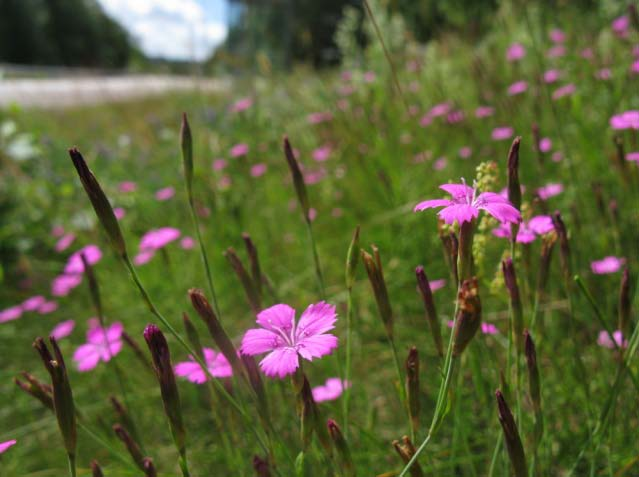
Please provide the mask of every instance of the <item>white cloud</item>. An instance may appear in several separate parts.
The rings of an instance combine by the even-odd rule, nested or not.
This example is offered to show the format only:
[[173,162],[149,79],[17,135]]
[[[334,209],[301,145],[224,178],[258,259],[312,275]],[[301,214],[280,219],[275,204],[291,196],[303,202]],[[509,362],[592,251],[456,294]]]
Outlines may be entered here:
[[204,10],[196,0],[99,0],[106,12],[124,25],[136,40],[144,52],[149,56],[183,60],[202,60],[208,57],[216,46],[226,38],[227,28],[224,23],[208,19]]

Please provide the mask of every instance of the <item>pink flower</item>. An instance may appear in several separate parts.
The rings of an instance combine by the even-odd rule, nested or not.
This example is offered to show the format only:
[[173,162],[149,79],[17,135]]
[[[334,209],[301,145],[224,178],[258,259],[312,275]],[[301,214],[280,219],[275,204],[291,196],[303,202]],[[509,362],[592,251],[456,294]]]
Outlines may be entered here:
[[557,44],[549,49],[545,55],[549,58],[555,58],[564,56],[566,53],[566,49],[563,45],[559,44]]
[[542,235],[550,232],[554,230],[554,226],[551,217],[546,215],[539,215],[531,218],[528,222],[528,228],[538,235]]
[[[526,223],[522,222],[521,226],[519,228],[516,239],[516,243],[530,243],[534,241],[536,237],[534,232],[528,227]],[[497,237],[511,239],[511,228],[510,224],[506,223],[502,223],[492,231],[493,235]]]
[[[213,377],[222,378],[231,377],[233,373],[232,368],[225,356],[221,353],[217,353],[211,348],[203,348],[204,359],[210,373]],[[201,384],[207,382],[207,375],[200,365],[192,357],[187,361],[177,363],[174,368],[176,376],[181,376],[194,383]]]
[[249,146],[244,143],[240,143],[235,145],[230,149],[229,153],[232,158],[237,158],[243,156],[245,156],[249,151]]
[[181,239],[180,244],[181,248],[185,250],[189,250],[193,249],[195,245],[195,241],[192,237],[188,236],[186,236]]
[[250,173],[252,177],[259,177],[265,174],[267,170],[267,165],[263,163],[260,163],[253,165],[250,170]]
[[174,187],[170,186],[169,186],[156,191],[155,196],[156,200],[161,201],[166,201],[170,199],[175,195],[175,191]]
[[612,116],[610,119],[610,124],[613,129],[617,130],[630,129],[634,129],[639,130],[639,110],[629,110],[617,115]]
[[484,192],[477,195],[477,189],[463,184],[444,184],[439,187],[451,195],[453,199],[437,199],[424,201],[415,206],[414,212],[437,207],[444,207],[437,215],[448,224],[452,224],[456,221],[460,223],[469,222],[478,216],[480,210],[484,210],[501,222],[519,223],[521,219],[521,214],[509,201],[497,193],[489,192]]
[[310,113],[307,117],[307,122],[310,124],[318,124],[332,120],[333,116],[330,112],[313,112],[315,113]]
[[229,112],[234,113],[238,113],[244,111],[248,109],[252,106],[253,102],[253,101],[250,97],[246,97],[238,100],[233,103],[229,108]]
[[433,164],[433,169],[439,171],[439,170],[443,170],[447,165],[447,161],[446,157],[441,157],[437,159],[436,159]]
[[102,257],[102,253],[99,247],[96,245],[91,244],[79,249],[70,256],[64,269],[64,273],[68,275],[75,274],[82,274],[84,271],[84,266],[81,257],[83,253],[89,265],[93,265],[100,261]]
[[50,336],[52,336],[57,340],[63,339],[71,334],[75,326],[75,320],[68,320],[59,323],[54,327],[50,333]]
[[421,127],[426,127],[432,123],[433,119],[432,117],[427,114],[423,116],[422,117],[419,123]]
[[563,155],[560,151],[556,151],[552,154],[551,159],[554,162],[560,162],[562,159],[563,161]]
[[64,233],[64,229],[62,226],[58,225],[56,226],[54,226],[51,231],[51,235],[55,238],[61,237]]
[[321,169],[313,171],[305,171],[304,176],[304,183],[308,185],[312,185],[317,183],[324,179],[327,174],[325,169],[321,167]]
[[511,62],[519,60],[526,56],[526,51],[523,45],[519,43],[513,43],[508,47],[506,54],[506,59]]
[[334,377],[327,379],[324,385],[319,385],[312,388],[312,394],[315,402],[321,402],[335,400],[342,394],[345,389],[350,387],[351,383],[347,381],[343,381],[339,378]]
[[329,159],[332,151],[331,147],[327,145],[315,149],[312,153],[312,157],[315,161],[319,162],[323,162]]
[[498,127],[493,129],[491,136],[493,140],[505,140],[511,138],[514,133],[514,131],[512,127]]
[[11,447],[16,444],[17,441],[14,439],[12,440],[11,440],[0,443],[0,454],[4,453],[5,452]]
[[572,95],[576,90],[576,86],[572,83],[569,83],[555,90],[552,94],[552,98],[553,100],[557,100],[566,96]]
[[545,83],[550,84],[556,82],[562,75],[561,71],[554,69],[553,69],[545,71],[543,77]]
[[322,301],[308,306],[302,314],[297,325],[295,321],[295,309],[285,304],[278,304],[261,311],[257,316],[256,322],[261,328],[252,329],[247,331],[242,340],[241,353],[247,355],[256,355],[264,353],[269,353],[260,363],[260,367],[267,376],[283,378],[295,372],[299,365],[299,356],[309,361],[329,354],[338,346],[338,339],[333,335],[326,333],[334,328],[336,319],[335,307]]
[[31,297],[26,300],[20,305],[23,311],[27,312],[32,311],[36,311],[40,306],[46,302],[46,298],[40,294],[35,296]]
[[483,118],[491,116],[494,114],[494,108],[489,106],[479,106],[475,111],[475,116],[478,118]]
[[67,249],[74,241],[76,237],[74,233],[67,233],[62,236],[56,243],[55,247],[54,248],[56,252],[61,252]]
[[434,292],[442,288],[446,285],[446,280],[444,279],[434,279],[436,280],[431,280],[429,283],[431,291],[432,292]]
[[20,305],[15,306],[11,307],[4,310],[0,311],[0,323],[4,323],[10,321],[18,319],[22,316],[23,311]]
[[137,185],[135,182],[131,181],[124,181],[119,184],[118,189],[120,192],[125,193],[129,193],[134,191],[137,189]]
[[122,342],[121,337],[123,330],[123,326],[120,322],[115,322],[107,328],[102,328],[99,324],[90,319],[90,326],[86,335],[87,342],[77,348],[73,355],[73,359],[77,364],[78,370],[82,372],[94,369],[100,361],[107,362],[121,351],[122,347]]
[[376,78],[376,74],[372,71],[368,71],[364,73],[363,78],[366,83],[370,83],[374,82]]
[[126,214],[126,212],[124,209],[120,207],[117,207],[113,209],[114,214],[117,220],[121,220]]
[[594,58],[594,51],[591,49],[593,48],[586,48],[582,50],[580,54],[582,58],[586,59],[590,59]]
[[51,285],[51,292],[53,296],[64,296],[68,295],[70,291],[78,286],[82,281],[82,275],[78,273],[79,274],[63,274],[56,277],[53,281]]
[[625,262],[625,258],[620,258],[613,256],[608,256],[603,259],[591,262],[591,269],[593,273],[598,274],[610,274],[619,271]]
[[219,158],[214,160],[212,164],[212,167],[214,171],[220,171],[227,167],[227,161],[224,159]]
[[561,30],[555,28],[549,32],[549,37],[553,43],[562,43],[565,41],[566,37],[565,33]]
[[58,303],[54,301],[46,301],[38,307],[37,312],[40,314],[48,314],[53,312],[57,310],[58,308]]
[[539,144],[538,146],[540,151],[545,153],[550,151],[552,148],[552,142],[550,138],[545,137],[541,139],[540,138]]
[[609,333],[605,330],[601,330],[598,336],[597,343],[600,346],[611,349],[616,349],[614,347],[627,348],[628,344],[628,340],[624,339],[622,331],[618,330],[614,331],[612,334],[614,341],[610,339]]
[[598,70],[595,75],[597,79],[604,80],[608,80],[612,78],[612,71],[608,68],[603,68],[599,70]]
[[427,112],[428,116],[433,117],[438,117],[446,115],[450,112],[452,106],[448,103],[441,103],[432,107],[428,113]]
[[626,154],[625,159],[628,161],[634,161],[638,163],[639,165],[639,151],[635,151],[637,152],[630,152]]
[[471,157],[472,153],[472,149],[470,147],[466,146],[465,146],[461,148],[460,148],[458,152],[459,157],[463,159],[467,159]]
[[316,219],[318,214],[316,209],[311,207],[309,210],[308,215],[308,217],[311,222],[315,220]]
[[484,334],[490,335],[494,335],[499,334],[499,330],[497,328],[494,324],[482,322],[481,325],[481,332]]
[[632,63],[630,70],[633,73],[639,73],[639,60],[637,60]]
[[508,87],[507,94],[511,96],[520,94],[524,92],[528,89],[528,84],[527,82],[522,80],[523,81],[518,81],[512,84]]
[[155,250],[145,250],[140,252],[134,257],[133,261],[136,266],[140,266],[145,264],[149,262],[154,256],[155,254]]
[[559,183],[549,183],[547,185],[537,189],[536,192],[539,197],[543,200],[546,200],[559,194],[563,192],[563,185]]
[[139,247],[141,251],[152,250],[157,250],[162,248],[179,238],[181,234],[180,230],[172,227],[163,227],[161,228],[151,230],[144,234],[140,241]]
[[617,35],[622,37],[626,35],[630,24],[630,20],[628,16],[624,15],[617,18],[613,21],[611,25],[613,30]]
[[232,184],[232,180],[230,176],[228,175],[223,175],[218,182],[218,187],[223,190],[226,189],[230,188]]
[[450,112],[447,116],[447,120],[449,124],[455,124],[460,122],[464,120],[465,119],[465,115],[463,111],[461,110],[457,110]]

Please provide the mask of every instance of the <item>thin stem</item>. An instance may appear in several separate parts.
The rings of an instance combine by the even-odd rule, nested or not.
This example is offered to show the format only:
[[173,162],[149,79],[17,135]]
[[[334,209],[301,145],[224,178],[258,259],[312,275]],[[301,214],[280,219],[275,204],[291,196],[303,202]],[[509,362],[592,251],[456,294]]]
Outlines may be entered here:
[[198,216],[195,211],[192,197],[189,197],[188,203],[196,235],[198,241],[201,259],[204,267],[208,285],[212,300],[214,309],[218,317],[221,319],[220,311],[214,287],[207,254],[201,235]]
[[180,467],[183,477],[190,477],[190,474],[188,468],[186,456],[186,452],[187,451],[184,450],[180,451],[179,463]]
[[391,347],[392,352],[397,374],[397,376],[399,383],[399,389],[400,399],[402,404],[405,408],[407,413],[411,438],[414,442],[415,432],[413,420],[411,416],[406,394],[405,384],[398,354],[394,341],[394,339],[390,336],[388,336],[388,340]]
[[351,367],[351,356],[352,350],[351,346],[352,336],[353,298],[352,300],[352,288],[348,288],[347,309],[346,316],[347,338],[346,346],[345,371],[344,395],[343,404],[343,412],[344,432],[346,437],[348,437],[348,431],[349,427],[348,423],[349,413],[350,391]]
[[69,453],[68,456],[69,473],[70,477],[76,477],[76,462],[75,455]]
[[306,218],[306,220],[311,246],[314,263],[316,278],[317,278],[320,295],[321,299],[325,300],[326,296],[325,291],[325,286],[318,253],[315,239],[312,226],[310,219]]

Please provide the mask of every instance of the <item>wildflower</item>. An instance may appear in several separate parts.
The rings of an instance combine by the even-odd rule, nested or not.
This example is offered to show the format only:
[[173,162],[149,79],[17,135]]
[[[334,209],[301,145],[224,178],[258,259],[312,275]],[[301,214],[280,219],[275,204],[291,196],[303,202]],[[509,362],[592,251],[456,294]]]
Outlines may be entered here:
[[565,56],[566,52],[566,47],[560,44],[557,44],[552,47],[546,52],[546,56],[549,58],[555,58]]
[[447,165],[447,161],[446,157],[441,157],[437,159],[436,159],[433,164],[433,169],[439,171],[439,170],[443,170]]
[[630,24],[630,20],[628,16],[624,15],[614,19],[611,25],[613,32],[620,37],[624,37],[627,35]]
[[323,385],[319,385],[312,388],[312,395],[315,402],[331,401],[340,397],[345,389],[351,387],[351,382],[335,377],[327,379]]
[[543,79],[546,84],[550,84],[555,82],[559,80],[562,75],[561,71],[555,69],[551,69],[544,72]]
[[552,98],[553,100],[557,100],[566,96],[572,95],[576,90],[576,86],[572,83],[569,83],[555,90],[552,94]]
[[4,453],[5,452],[11,447],[17,443],[18,442],[14,439],[12,440],[10,440],[3,442],[0,443],[0,454]]
[[[517,232],[516,241],[518,243],[530,243],[534,241],[536,237],[535,233],[529,228],[525,222],[522,222]],[[506,238],[510,239],[512,235],[511,232],[511,228],[510,224],[506,223],[501,223],[497,228],[493,229],[492,234],[497,237],[502,238]]]
[[601,330],[598,336],[597,343],[600,346],[611,349],[615,349],[616,347],[623,348],[627,348],[629,342],[625,339],[621,330],[617,330],[612,333],[612,341],[609,334],[606,330]]
[[544,153],[549,152],[552,148],[552,142],[550,138],[545,137],[540,139],[538,146],[539,147],[539,151]]
[[591,269],[593,273],[598,274],[610,274],[619,271],[625,262],[625,258],[620,258],[613,256],[607,256],[605,258],[591,262]]
[[539,215],[531,218],[527,223],[528,228],[535,233],[539,235],[543,235],[549,233],[554,230],[554,226],[552,222],[552,217],[545,215]]
[[89,321],[89,328],[86,334],[86,343],[78,347],[74,353],[73,359],[77,364],[78,370],[82,372],[94,369],[100,361],[107,362],[121,351],[122,347],[122,342],[121,338],[123,330],[123,326],[121,322],[116,322],[106,328],[102,328],[95,319]]
[[267,170],[267,165],[263,163],[259,163],[252,166],[251,165],[250,174],[251,176],[256,178],[261,176],[265,174]]
[[26,300],[20,305],[23,311],[27,312],[30,311],[36,311],[40,306],[46,302],[46,298],[40,294],[35,296],[31,297]]
[[448,103],[441,103],[432,107],[427,114],[429,117],[433,118],[443,116],[448,114],[451,110],[452,106]]
[[307,122],[310,124],[318,124],[332,120],[333,116],[330,112],[313,112],[315,113],[310,113],[307,117]]
[[465,146],[461,148],[460,148],[458,152],[459,157],[463,159],[467,159],[471,157],[472,153],[472,149],[470,147],[466,146]]
[[637,152],[630,152],[626,154],[625,159],[628,161],[633,161],[638,163],[639,165],[639,151],[635,151]]
[[537,188],[536,192],[540,199],[544,200],[544,201],[559,194],[563,192],[564,188],[562,184],[558,183],[550,183],[538,189]]
[[[210,348],[203,348],[203,355],[209,371],[213,377],[222,378],[230,377],[233,374],[231,366],[223,354],[216,352]],[[174,368],[176,375],[185,378],[190,381],[197,384],[201,384],[207,381],[207,375],[200,365],[192,357],[187,361],[177,363]]]
[[454,325],[455,325],[453,341],[453,356],[460,356],[472,339],[480,327],[481,319],[481,304],[477,280],[474,276],[473,278],[462,281],[458,294],[458,311]]
[[0,323],[2,323],[18,319],[22,316],[23,310],[19,304],[15,306],[11,307],[4,310],[0,311]]
[[155,196],[156,200],[161,201],[166,201],[170,199],[175,195],[175,191],[174,187],[170,186],[169,186],[156,191]]
[[117,207],[113,209],[114,215],[115,216],[117,220],[121,220],[126,214],[126,212],[123,208],[119,207]]
[[512,96],[520,94],[524,92],[528,89],[528,84],[527,82],[522,80],[523,81],[518,81],[512,84],[508,87],[507,94],[510,96]]
[[137,189],[137,185],[135,182],[131,181],[124,181],[119,184],[118,189],[120,192],[124,193],[128,193],[133,192]]
[[64,269],[64,273],[68,275],[77,274],[82,274],[84,271],[84,265],[81,256],[84,255],[90,265],[93,265],[100,261],[102,257],[102,253],[100,249],[97,245],[88,245],[78,250],[70,256]]
[[368,71],[364,73],[363,78],[366,83],[371,83],[375,81],[376,77],[376,76],[375,72],[372,71]]
[[562,30],[555,28],[556,29],[552,29],[549,33],[549,36],[550,40],[554,43],[561,43],[565,42],[566,36],[564,32]]
[[504,127],[498,127],[494,128],[491,134],[491,138],[496,141],[499,140],[505,140],[511,138],[514,133],[513,127],[502,126]]
[[600,80],[608,80],[612,78],[612,71],[608,68],[601,68],[603,69],[599,69],[595,74],[595,77]]
[[64,296],[68,295],[70,291],[78,286],[82,281],[82,274],[77,274],[69,275],[63,274],[56,277],[53,281],[51,285],[51,292],[53,296]]
[[327,145],[320,147],[312,151],[312,157],[315,161],[319,162],[323,162],[329,159],[332,151],[331,147]]
[[511,62],[517,61],[525,57],[526,53],[524,46],[519,43],[513,43],[508,47],[506,54],[506,59]]
[[611,117],[609,122],[612,129],[619,130],[632,129],[639,130],[639,110],[630,110]]
[[326,332],[334,328],[336,318],[335,307],[322,301],[308,307],[302,314],[298,323],[295,322],[295,309],[285,304],[278,304],[261,311],[257,316],[256,323],[262,327],[247,331],[242,339],[241,352],[247,355],[256,355],[264,353],[269,353],[260,363],[260,367],[267,376],[282,378],[293,373],[299,366],[299,356],[310,361],[331,353],[338,345],[338,338]]
[[476,108],[475,112],[475,116],[480,119],[483,118],[491,116],[494,114],[494,108],[489,106],[480,106]]
[[70,335],[75,327],[75,320],[68,320],[60,323],[55,326],[50,333],[50,336],[53,336],[56,340],[60,340]]
[[53,227],[51,231],[51,235],[55,238],[58,238],[64,235],[64,229],[62,226],[58,225],[57,225]]
[[226,160],[221,158],[217,158],[219,159],[214,159],[212,165],[212,169],[215,171],[220,171],[226,168],[228,164]]
[[249,146],[244,143],[240,143],[235,145],[230,149],[229,154],[232,158],[236,158],[241,157],[247,155],[249,151]]
[[136,265],[141,265],[148,262],[154,255],[156,251],[164,247],[170,243],[176,240],[180,237],[181,233],[178,229],[170,227],[164,227],[151,230],[144,234],[140,241],[139,247],[140,251],[133,260]]
[[437,207],[444,207],[437,215],[448,224],[470,222],[478,216],[480,210],[484,210],[501,222],[519,223],[521,219],[521,214],[509,201],[497,193],[485,192],[478,194],[476,189],[469,186],[462,182],[461,184],[444,184],[439,187],[451,195],[453,199],[438,199],[423,201],[415,206],[414,212]]
[[74,233],[67,233],[62,236],[56,243],[54,247],[55,251],[57,252],[61,252],[67,249],[74,241],[76,237]]
[[186,236],[181,239],[180,244],[181,248],[185,250],[189,250],[193,249],[195,245],[195,241],[192,237],[188,236]]
[[237,100],[229,107],[229,112],[234,113],[238,113],[246,110],[250,108],[253,104],[253,100],[249,97],[245,97]]

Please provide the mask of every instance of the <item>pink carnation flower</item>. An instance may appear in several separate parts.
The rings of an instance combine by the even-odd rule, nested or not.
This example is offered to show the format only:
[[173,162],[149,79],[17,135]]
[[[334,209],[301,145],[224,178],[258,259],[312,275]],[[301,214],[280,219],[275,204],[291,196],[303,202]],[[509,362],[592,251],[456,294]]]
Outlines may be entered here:
[[76,237],[74,233],[67,233],[62,236],[56,243],[55,247],[54,248],[56,252],[61,252],[67,249],[74,241]]
[[[521,226],[519,227],[516,239],[516,243],[530,243],[534,241],[536,237],[535,233],[528,227],[526,223],[522,222]],[[502,223],[492,231],[493,235],[497,237],[511,239],[511,228],[510,224],[506,223]]]
[[598,336],[597,343],[600,346],[611,349],[615,349],[617,347],[623,348],[627,348],[628,344],[628,340],[624,339],[622,331],[618,330],[614,331],[612,334],[614,341],[610,339],[609,333],[605,330],[601,330]]
[[67,296],[71,290],[79,286],[82,281],[82,274],[72,274],[70,275],[64,274],[58,276],[52,281],[51,288],[51,292],[53,296]]
[[552,47],[547,51],[546,56],[549,58],[555,58],[565,56],[566,52],[566,47],[560,44],[556,44],[556,45]]
[[552,29],[549,33],[549,37],[553,43],[562,43],[565,41],[566,37],[565,33],[562,30],[554,28],[556,29]]
[[539,215],[533,217],[527,222],[528,228],[538,235],[546,234],[554,230],[554,226],[551,217],[546,215]]
[[428,116],[433,117],[438,117],[446,115],[451,111],[451,105],[448,103],[441,103],[432,107],[428,113],[427,112]]
[[546,200],[559,194],[563,192],[564,188],[562,184],[558,183],[550,183],[538,189],[537,188],[536,192],[540,199]]
[[180,230],[172,227],[162,227],[162,228],[151,230],[142,236],[139,246],[140,250],[156,250],[160,249],[179,238],[181,234]]
[[175,191],[174,187],[170,186],[169,186],[156,191],[155,196],[156,200],[161,201],[166,201],[170,199],[175,195]]
[[123,330],[123,325],[117,321],[105,329],[93,320],[90,320],[90,326],[86,335],[87,342],[77,348],[73,355],[73,359],[77,364],[78,370],[82,372],[94,369],[100,361],[107,362],[121,351],[123,345],[121,338]]
[[253,102],[253,101],[250,97],[246,97],[240,99],[236,101],[229,107],[229,111],[233,113],[238,113],[244,111],[248,109],[252,106]]
[[57,310],[58,308],[58,303],[54,301],[46,301],[38,307],[37,312],[40,314],[48,314],[53,312]]
[[639,151],[635,151],[637,152],[628,152],[625,157],[626,160],[629,161],[633,161],[638,163],[639,165]]
[[458,152],[459,157],[463,159],[467,159],[471,157],[472,153],[472,149],[470,147],[466,146],[465,146],[461,148],[460,148]]
[[439,187],[451,195],[452,199],[438,199],[423,201],[415,206],[414,212],[431,208],[444,207],[437,215],[448,224],[452,224],[456,221],[460,223],[469,222],[478,216],[480,210],[484,210],[501,222],[519,223],[521,219],[521,214],[507,199],[496,193],[490,192],[484,192],[477,195],[477,189],[463,184],[444,184]]
[[498,127],[494,128],[491,134],[492,139],[497,141],[498,140],[504,140],[508,139],[512,137],[514,133],[514,131],[512,127]]
[[240,143],[235,145],[230,149],[229,153],[232,158],[236,158],[238,157],[245,156],[249,151],[249,146],[244,143]]
[[610,274],[619,271],[625,262],[625,258],[620,258],[613,256],[608,256],[603,259],[591,262],[591,269],[593,273],[598,274]]
[[630,70],[633,73],[639,73],[639,60],[635,60],[632,64]]
[[155,254],[155,250],[145,250],[140,252],[134,257],[133,261],[136,266],[140,266],[145,264],[149,262],[154,256]]
[[376,76],[375,72],[372,71],[368,71],[364,73],[363,78],[366,83],[371,83],[375,81],[376,77]]
[[613,21],[611,25],[614,32],[619,36],[623,37],[627,35],[628,29],[630,25],[630,20],[628,16],[624,15],[617,18]]
[[522,80],[523,81],[518,81],[512,84],[508,87],[507,94],[511,96],[520,94],[524,92],[528,89],[528,84],[527,82]]
[[617,115],[612,116],[610,119],[610,124],[612,128],[616,130],[633,129],[639,130],[639,110],[629,110]]
[[526,56],[526,51],[523,45],[519,43],[513,43],[508,47],[506,54],[506,59],[511,62],[519,60]]
[[23,311],[28,312],[32,311],[36,311],[40,306],[46,302],[46,298],[40,294],[35,296],[31,297],[26,300],[20,305]]
[[551,69],[544,72],[543,78],[545,83],[550,84],[555,82],[559,80],[560,79],[562,74],[561,71],[555,69]]
[[84,265],[81,256],[83,253],[89,265],[95,265],[102,257],[102,253],[99,247],[96,245],[91,244],[79,249],[70,256],[64,269],[64,273],[68,275],[71,274],[82,274],[84,271]]
[[549,138],[543,137],[545,138],[540,139],[539,144],[538,146],[540,151],[545,153],[550,151],[552,148],[552,140]]
[[18,319],[22,316],[23,311],[20,305],[15,306],[11,307],[4,310],[0,311],[0,323],[4,323],[10,321]]
[[137,185],[135,182],[129,181],[124,181],[119,184],[118,189],[120,192],[124,193],[128,193],[133,192],[137,189]]
[[445,169],[447,165],[447,161],[446,157],[440,157],[434,161],[433,166],[432,166],[434,170],[439,171]]
[[331,147],[327,145],[320,147],[312,151],[312,157],[315,161],[319,162],[323,162],[329,159],[332,151]]
[[316,386],[312,388],[312,394],[315,402],[322,402],[334,400],[338,398],[342,395],[343,391],[351,386],[351,383],[345,380],[343,381],[339,378],[333,377],[326,380],[325,384]]
[[0,443],[0,454],[4,453],[5,452],[11,447],[16,444],[17,441],[14,439],[12,440],[10,440]]
[[299,365],[299,356],[309,361],[329,354],[338,346],[338,338],[331,334],[326,333],[335,327],[336,315],[335,306],[322,301],[308,307],[302,314],[297,324],[295,320],[295,309],[285,304],[278,304],[261,311],[257,316],[256,322],[261,328],[252,329],[247,331],[242,340],[241,353],[247,355],[256,355],[264,353],[269,353],[260,363],[260,367],[267,376],[283,378],[295,372]]
[[188,236],[186,236],[181,239],[180,244],[181,248],[185,250],[189,250],[193,249],[195,245],[195,241],[192,237]]
[[220,171],[227,167],[227,161],[224,159],[218,158],[213,161],[212,166],[213,170],[216,171]]
[[259,163],[252,166],[251,165],[250,174],[253,177],[259,177],[265,174],[267,170],[267,165],[263,163]]
[[566,96],[572,95],[576,91],[576,87],[573,83],[569,83],[555,90],[552,94],[552,98],[553,100],[557,100],[562,98]]
[[[216,352],[211,348],[203,348],[204,359],[211,375],[217,378],[224,378],[231,377],[233,373],[231,365],[223,354]],[[207,382],[207,375],[200,365],[192,357],[187,361],[177,363],[174,368],[177,376],[183,377],[192,382],[197,384],[201,384]]]
[[489,106],[480,106],[476,108],[475,112],[475,116],[478,118],[483,118],[491,116],[494,114],[494,108]]
[[121,220],[126,214],[126,212],[124,209],[120,207],[117,207],[113,209],[114,214],[117,220]]
[[53,336],[56,340],[60,340],[70,335],[75,327],[75,320],[68,320],[59,323],[54,327],[50,333],[50,336]]

